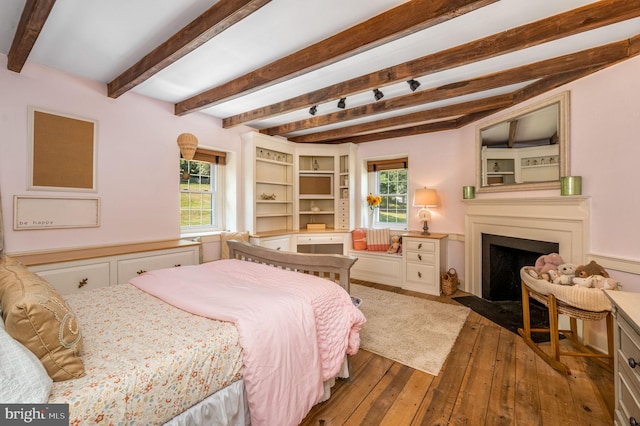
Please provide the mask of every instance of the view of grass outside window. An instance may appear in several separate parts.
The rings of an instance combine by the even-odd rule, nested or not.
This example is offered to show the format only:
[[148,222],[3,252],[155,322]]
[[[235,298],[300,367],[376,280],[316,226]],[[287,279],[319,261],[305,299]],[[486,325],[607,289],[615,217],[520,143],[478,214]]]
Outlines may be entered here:
[[195,161],[191,161],[180,159],[180,209],[181,213],[180,224],[181,228],[187,228],[192,229],[217,227],[216,221],[215,206],[217,182],[216,181],[216,165],[207,162]]
[[374,220],[379,224],[392,226],[407,225],[407,204],[408,196],[407,192],[408,188],[407,181],[407,169],[395,169],[376,172],[376,180],[377,194],[381,196],[382,201],[377,209],[377,216]]

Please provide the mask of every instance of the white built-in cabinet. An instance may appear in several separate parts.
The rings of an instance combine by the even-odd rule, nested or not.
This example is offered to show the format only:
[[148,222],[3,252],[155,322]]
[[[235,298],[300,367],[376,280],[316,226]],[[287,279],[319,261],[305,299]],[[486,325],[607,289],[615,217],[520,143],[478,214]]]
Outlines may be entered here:
[[90,289],[125,283],[135,276],[150,270],[198,264],[200,260],[200,243],[186,240],[169,240],[165,241],[83,248],[40,253],[36,252],[11,256],[18,260],[32,271],[46,279],[62,294],[68,294],[86,291]]
[[311,230],[310,224],[323,224],[326,232],[337,230],[349,230],[356,219],[352,208],[356,152],[357,146],[353,144],[296,144],[283,139],[261,134],[257,132],[250,132],[242,135],[245,185],[244,190],[244,216],[246,229],[255,235],[282,232]]

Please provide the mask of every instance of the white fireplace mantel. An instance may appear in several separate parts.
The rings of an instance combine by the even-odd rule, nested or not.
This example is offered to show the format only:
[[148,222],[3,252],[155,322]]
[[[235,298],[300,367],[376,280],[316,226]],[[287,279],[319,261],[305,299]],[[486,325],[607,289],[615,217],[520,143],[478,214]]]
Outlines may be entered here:
[[466,200],[465,227],[465,290],[482,298],[482,234],[488,234],[559,243],[559,253],[565,262],[584,264],[589,250],[589,232],[590,198],[583,196],[559,196],[555,197],[519,198],[482,198]]

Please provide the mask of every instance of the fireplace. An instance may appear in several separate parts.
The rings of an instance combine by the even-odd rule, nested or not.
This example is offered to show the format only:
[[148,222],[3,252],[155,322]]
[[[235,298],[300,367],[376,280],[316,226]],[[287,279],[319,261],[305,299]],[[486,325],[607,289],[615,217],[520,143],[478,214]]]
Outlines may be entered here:
[[534,265],[539,256],[558,251],[559,243],[502,236],[482,233],[482,298],[494,301],[521,301],[520,269],[524,266]]
[[[553,243],[557,244],[557,250],[549,250],[547,246],[539,252],[535,249],[531,251],[544,254],[558,252],[565,262],[584,264],[588,253],[589,229],[589,198],[584,196],[555,196],[553,197],[523,198],[478,198],[464,201],[467,207],[465,217],[465,261],[464,290],[477,296],[483,297],[483,234]],[[536,262],[530,259],[526,262]]]

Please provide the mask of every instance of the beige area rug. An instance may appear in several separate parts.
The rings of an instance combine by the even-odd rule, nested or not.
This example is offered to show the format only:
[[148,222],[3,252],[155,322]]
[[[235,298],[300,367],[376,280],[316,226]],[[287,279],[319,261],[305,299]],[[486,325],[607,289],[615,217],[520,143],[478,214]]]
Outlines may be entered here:
[[361,348],[433,375],[438,375],[470,311],[467,307],[442,303],[376,289],[351,283],[350,289],[351,294],[362,299],[360,308],[368,321],[360,332]]

